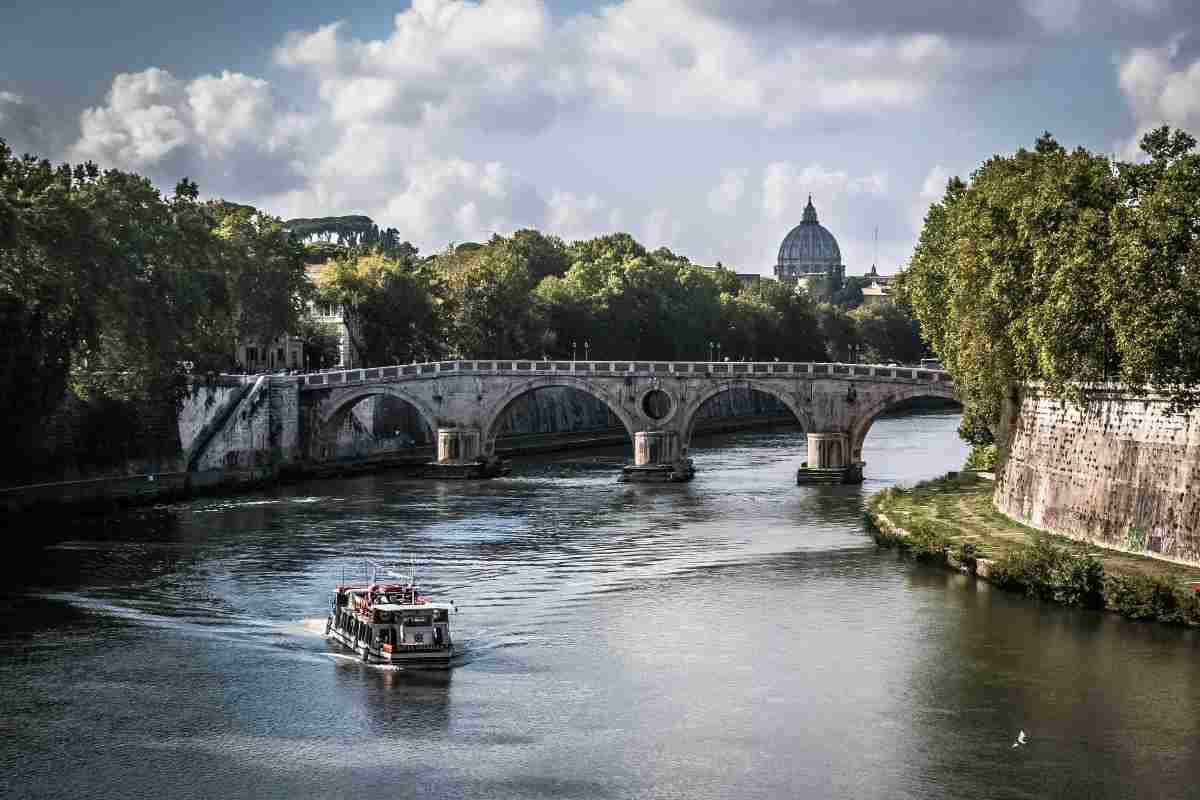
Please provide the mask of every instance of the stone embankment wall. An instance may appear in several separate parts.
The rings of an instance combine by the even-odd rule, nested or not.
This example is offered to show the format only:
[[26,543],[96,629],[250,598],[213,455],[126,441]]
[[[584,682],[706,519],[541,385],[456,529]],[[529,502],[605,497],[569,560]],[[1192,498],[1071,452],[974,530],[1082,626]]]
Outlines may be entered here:
[[198,474],[197,485],[202,487],[209,478],[228,483],[231,478],[239,475],[246,480],[255,480],[271,475],[279,466],[295,462],[299,457],[299,399],[296,384],[283,378],[260,376],[244,384],[231,386],[225,391],[209,394],[204,389],[194,393],[182,409],[179,420],[181,442],[189,471]]
[[1200,565],[1200,410],[1182,415],[1169,413],[1166,398],[1154,396],[1139,398],[1117,386],[1087,391],[1081,405],[1049,398],[1035,388],[1025,390],[1020,400],[1008,405],[1000,435],[1004,461],[998,470],[994,502],[999,510],[1018,521],[1062,535],[1107,547]]

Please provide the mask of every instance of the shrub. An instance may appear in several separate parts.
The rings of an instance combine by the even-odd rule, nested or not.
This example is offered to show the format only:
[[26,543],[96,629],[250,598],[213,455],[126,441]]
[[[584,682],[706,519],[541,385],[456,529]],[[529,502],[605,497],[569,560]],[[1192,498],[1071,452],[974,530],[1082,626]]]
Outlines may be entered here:
[[1200,624],[1200,601],[1184,592],[1170,579],[1159,576],[1136,575],[1110,579],[1107,587],[1109,604],[1122,615],[1135,620],[1151,620],[1172,624]]
[[962,542],[959,546],[959,559],[961,564],[969,568],[973,574],[977,564],[978,556],[977,546],[974,543],[968,542]]
[[952,543],[949,537],[935,529],[931,523],[923,521],[915,521],[909,525],[909,537],[902,543],[918,560],[944,563]]
[[964,465],[964,470],[992,471],[995,467],[997,456],[996,444],[977,444],[972,447]]
[[992,571],[993,578],[1000,587],[1023,591],[1028,595],[1065,604],[1100,609],[1104,604],[1104,566],[1090,554],[1077,554],[1056,545],[1046,535],[1035,535],[1033,544],[1010,552],[998,561]]

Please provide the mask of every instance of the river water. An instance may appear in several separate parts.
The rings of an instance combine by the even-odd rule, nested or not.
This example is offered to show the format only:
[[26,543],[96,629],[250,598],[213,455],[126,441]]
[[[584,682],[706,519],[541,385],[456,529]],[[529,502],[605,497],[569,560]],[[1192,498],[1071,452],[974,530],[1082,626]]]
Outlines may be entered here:
[[[1200,638],[1193,633],[1040,604],[875,548],[861,523],[863,497],[895,482],[914,482],[959,466],[965,454],[952,414],[924,414],[878,420],[865,445],[868,479],[864,487],[796,487],[802,437],[794,432],[741,433],[696,442],[697,479],[683,486],[616,485],[617,455],[587,451],[519,463],[510,478],[482,483],[420,483],[385,474],[292,485],[261,494],[194,501],[56,531],[57,545],[7,558],[0,607],[0,796],[27,798],[495,797],[1200,798]],[[343,575],[361,575],[361,559],[417,557],[429,593],[459,604],[453,624],[462,653],[449,673],[402,672],[362,666],[320,637],[332,587]],[[1029,743],[1010,746],[1023,728]]]

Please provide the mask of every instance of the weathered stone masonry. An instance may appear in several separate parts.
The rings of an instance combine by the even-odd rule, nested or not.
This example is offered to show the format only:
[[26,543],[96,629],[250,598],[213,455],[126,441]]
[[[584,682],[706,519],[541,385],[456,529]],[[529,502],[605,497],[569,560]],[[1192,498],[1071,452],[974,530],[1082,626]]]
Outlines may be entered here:
[[999,510],[1019,521],[1072,538],[1110,547],[1200,565],[1200,412],[1178,415],[1168,414],[1168,403],[1162,396],[1137,397],[1118,386],[1087,390],[1083,405],[1055,400],[1033,387],[1024,391],[1020,400],[1009,404],[1000,438],[1008,453],[998,472],[994,500]]

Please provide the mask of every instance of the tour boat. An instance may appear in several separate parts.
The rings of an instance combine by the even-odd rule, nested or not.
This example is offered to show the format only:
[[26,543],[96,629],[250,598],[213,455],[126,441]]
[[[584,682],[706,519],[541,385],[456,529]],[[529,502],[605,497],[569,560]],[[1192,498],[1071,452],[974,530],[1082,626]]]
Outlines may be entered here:
[[420,594],[412,575],[398,573],[387,565],[369,562],[367,582],[359,584],[339,584],[335,591],[331,616],[327,620],[326,635],[357,654],[364,663],[404,665],[434,668],[447,668],[453,654],[449,617],[454,608],[453,603],[437,603]]

